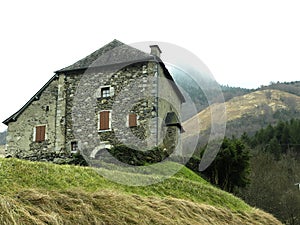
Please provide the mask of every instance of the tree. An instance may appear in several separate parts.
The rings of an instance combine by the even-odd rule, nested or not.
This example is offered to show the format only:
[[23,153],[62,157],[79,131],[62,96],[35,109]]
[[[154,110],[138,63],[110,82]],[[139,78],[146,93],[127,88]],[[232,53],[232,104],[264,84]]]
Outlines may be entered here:
[[276,138],[274,138],[276,137],[272,138],[266,148],[266,151],[272,153],[277,161],[278,159],[279,161],[281,154],[281,148],[280,144]]
[[283,222],[292,225],[300,224],[300,193],[297,186],[293,185],[300,180],[300,160],[295,158],[295,156],[290,154],[284,154],[281,159],[276,161],[270,152],[264,152],[258,149],[252,151],[253,155],[250,160],[251,171],[250,176],[250,184],[245,188],[240,189],[239,196],[245,200],[248,204],[262,209],[272,214]]
[[221,148],[217,156],[213,162],[203,173],[206,178],[212,183],[218,186],[224,190],[230,192],[234,192],[236,187],[245,187],[249,182],[248,176],[250,171],[249,170],[249,158],[250,160],[249,151],[245,147],[245,145],[239,140],[234,138],[232,139],[225,138],[222,143]]

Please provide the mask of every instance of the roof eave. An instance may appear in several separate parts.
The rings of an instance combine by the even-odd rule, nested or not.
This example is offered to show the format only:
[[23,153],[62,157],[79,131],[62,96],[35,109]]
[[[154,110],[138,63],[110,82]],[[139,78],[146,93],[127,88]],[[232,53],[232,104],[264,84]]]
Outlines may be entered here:
[[38,100],[39,99],[41,94],[48,86],[52,81],[58,78],[58,74],[55,74],[39,91],[26,103],[23,107],[11,116],[2,122],[4,124],[8,126],[9,123],[11,122],[15,122],[20,114],[34,101]]
[[177,95],[181,101],[181,103],[184,103],[185,101],[185,99],[183,95],[175,82],[175,81],[170,73],[163,62],[159,57],[155,56],[155,57],[157,61],[162,67],[163,70],[166,75],[167,78],[171,80],[171,85],[175,91]]
[[106,64],[107,65],[93,66],[80,68],[72,69],[62,69],[54,72],[57,74],[70,73],[81,71],[85,71],[89,69],[95,69],[109,68],[114,67],[127,66],[133,64],[147,62],[151,60],[155,60],[155,57],[150,55],[149,56],[149,57],[142,58],[137,60],[126,61],[118,63]]

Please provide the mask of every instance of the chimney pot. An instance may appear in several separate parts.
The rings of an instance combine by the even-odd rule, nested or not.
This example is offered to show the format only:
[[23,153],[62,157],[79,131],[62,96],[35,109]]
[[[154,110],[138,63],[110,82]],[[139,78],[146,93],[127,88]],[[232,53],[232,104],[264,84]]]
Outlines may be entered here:
[[150,54],[155,56],[160,57],[160,55],[162,52],[159,47],[158,45],[150,45],[151,50]]

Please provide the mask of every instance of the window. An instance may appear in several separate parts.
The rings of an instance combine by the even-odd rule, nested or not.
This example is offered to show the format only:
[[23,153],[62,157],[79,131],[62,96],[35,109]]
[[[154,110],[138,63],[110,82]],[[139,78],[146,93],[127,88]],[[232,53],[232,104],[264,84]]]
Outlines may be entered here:
[[46,126],[44,125],[40,125],[42,126],[36,126],[35,128],[35,132],[34,136],[35,138],[35,142],[41,142],[45,141],[46,137]]
[[128,126],[131,127],[136,127],[137,125],[137,115],[132,113],[128,115]]
[[114,87],[113,87],[109,85],[105,86],[100,86],[97,90],[95,94],[95,97],[98,98],[106,98],[114,96]]
[[99,114],[99,125],[98,127],[100,131],[107,131],[111,130],[111,111],[101,111]]
[[101,89],[101,97],[105,98],[106,97],[110,97],[110,87],[104,87],[102,88]]
[[71,144],[71,152],[73,153],[77,153],[79,150],[78,146],[78,142],[76,141],[72,141]]

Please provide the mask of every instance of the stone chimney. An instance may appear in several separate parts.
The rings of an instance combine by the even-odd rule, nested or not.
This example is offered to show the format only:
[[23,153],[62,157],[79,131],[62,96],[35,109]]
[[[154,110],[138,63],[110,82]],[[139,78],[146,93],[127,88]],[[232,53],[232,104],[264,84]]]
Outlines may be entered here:
[[155,56],[160,57],[160,55],[162,52],[159,47],[158,45],[150,45],[151,50],[150,54]]

